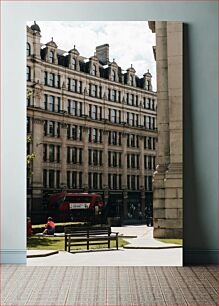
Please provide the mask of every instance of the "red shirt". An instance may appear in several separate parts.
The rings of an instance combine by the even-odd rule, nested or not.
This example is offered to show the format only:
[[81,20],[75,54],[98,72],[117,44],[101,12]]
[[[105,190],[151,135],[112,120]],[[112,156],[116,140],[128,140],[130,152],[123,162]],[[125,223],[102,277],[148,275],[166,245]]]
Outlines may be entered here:
[[46,225],[46,228],[49,229],[54,229],[55,227],[55,223],[53,221],[49,220]]

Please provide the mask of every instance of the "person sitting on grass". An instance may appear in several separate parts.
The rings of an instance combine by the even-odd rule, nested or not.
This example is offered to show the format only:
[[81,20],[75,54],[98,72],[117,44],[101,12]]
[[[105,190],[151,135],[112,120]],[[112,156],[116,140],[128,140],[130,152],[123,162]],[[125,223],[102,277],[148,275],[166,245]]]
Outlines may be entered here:
[[43,231],[43,235],[54,235],[55,231],[55,224],[52,217],[48,217],[47,222],[47,224],[45,226],[45,230]]

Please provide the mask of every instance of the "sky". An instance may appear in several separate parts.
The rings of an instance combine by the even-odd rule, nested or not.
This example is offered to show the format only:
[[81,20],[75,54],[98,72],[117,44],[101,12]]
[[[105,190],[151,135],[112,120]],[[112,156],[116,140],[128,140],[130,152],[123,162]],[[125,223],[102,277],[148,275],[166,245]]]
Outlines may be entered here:
[[[147,21],[84,21],[80,22],[76,21],[37,21],[37,24],[40,26],[42,35],[41,42],[46,43],[50,41],[52,37],[58,48],[68,52],[75,45],[81,56],[89,58],[94,54],[96,46],[108,43],[109,45],[109,60],[111,61],[115,60],[120,67],[124,70],[128,69],[132,64],[136,71],[136,75],[140,77],[149,69],[152,75],[152,80],[153,90],[156,90],[156,65],[153,53],[152,46],[155,46],[155,34],[152,33],[148,26]],[[32,25],[33,21],[27,22],[28,26]]]

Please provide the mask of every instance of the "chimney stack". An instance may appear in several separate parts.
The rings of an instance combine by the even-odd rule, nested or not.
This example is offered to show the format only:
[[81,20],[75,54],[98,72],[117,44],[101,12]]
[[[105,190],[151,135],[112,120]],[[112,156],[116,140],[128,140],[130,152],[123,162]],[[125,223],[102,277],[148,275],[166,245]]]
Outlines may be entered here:
[[96,49],[96,56],[97,56],[99,60],[102,65],[106,65],[109,64],[109,44],[102,44],[104,45],[97,46]]

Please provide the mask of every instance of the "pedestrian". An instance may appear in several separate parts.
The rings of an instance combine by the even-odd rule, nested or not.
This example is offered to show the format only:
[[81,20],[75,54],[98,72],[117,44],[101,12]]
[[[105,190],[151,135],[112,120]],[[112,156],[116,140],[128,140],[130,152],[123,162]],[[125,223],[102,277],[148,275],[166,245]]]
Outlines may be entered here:
[[43,231],[43,235],[54,235],[55,231],[55,225],[54,221],[52,217],[48,217],[47,222],[47,224],[45,226],[45,230]]
[[31,236],[32,234],[32,227],[31,218],[29,217],[27,217],[27,236]]

